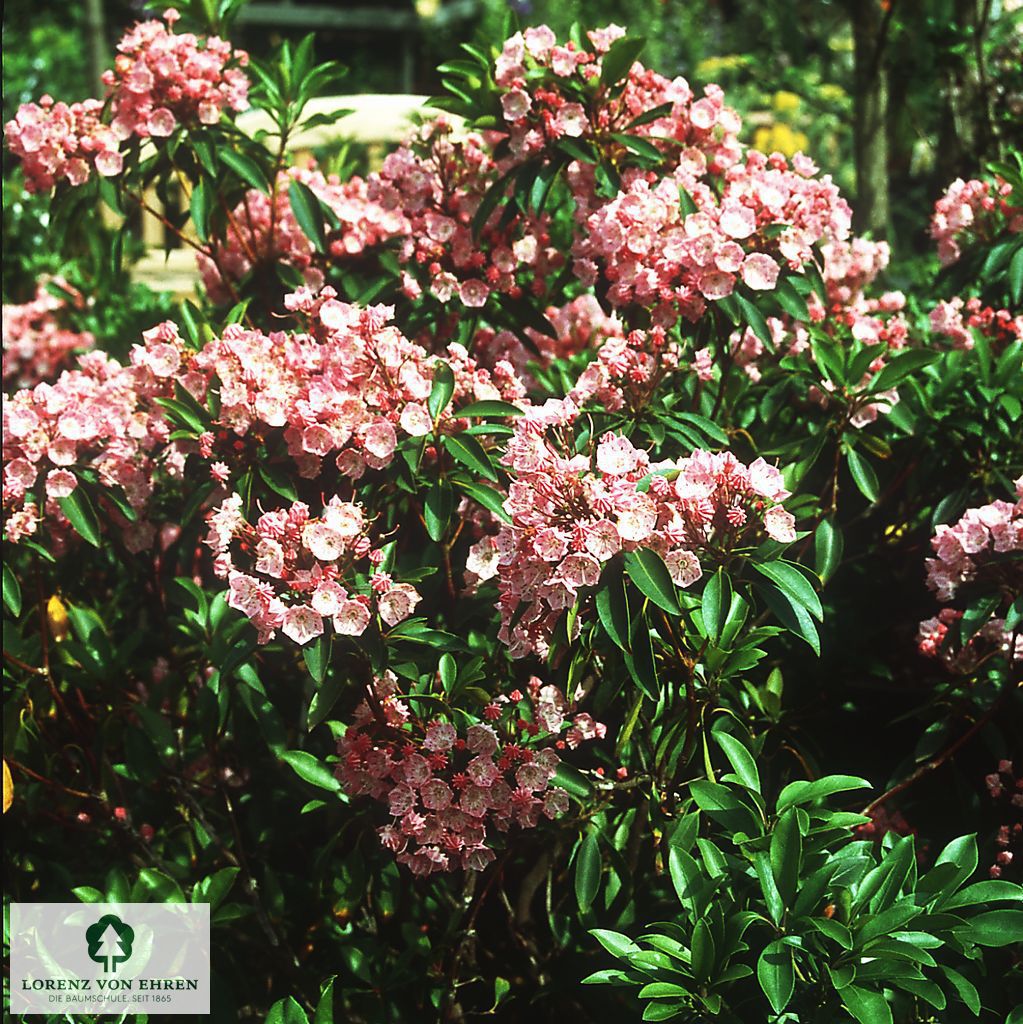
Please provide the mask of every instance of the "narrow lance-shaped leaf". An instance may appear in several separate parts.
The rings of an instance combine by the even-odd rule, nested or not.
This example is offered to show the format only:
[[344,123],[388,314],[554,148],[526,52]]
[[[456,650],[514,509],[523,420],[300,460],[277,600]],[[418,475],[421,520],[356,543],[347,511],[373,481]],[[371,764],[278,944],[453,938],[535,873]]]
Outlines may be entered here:
[[300,227],[319,252],[323,252],[326,248],[324,213],[318,198],[306,184],[293,180],[289,187],[289,198],[292,211]]
[[601,869],[601,860],[599,848],[599,841],[595,833],[589,833],[583,838],[576,855],[575,878],[575,892],[580,912],[587,913],[599,889]]
[[669,571],[660,556],[656,552],[645,548],[625,553],[625,566],[630,578],[642,594],[663,610],[673,615],[680,615],[681,611]]

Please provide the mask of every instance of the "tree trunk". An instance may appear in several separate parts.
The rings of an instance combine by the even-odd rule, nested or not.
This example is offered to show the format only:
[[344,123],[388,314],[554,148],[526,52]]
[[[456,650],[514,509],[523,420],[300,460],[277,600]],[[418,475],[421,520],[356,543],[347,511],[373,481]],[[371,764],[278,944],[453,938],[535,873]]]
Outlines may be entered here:
[[98,91],[94,94],[101,97],[105,94],[102,82],[102,75],[110,63],[105,32],[105,22],[103,6],[103,0],[85,0],[85,14],[89,67],[92,87]]
[[849,6],[854,39],[854,155],[856,174],[857,198],[854,213],[854,221],[857,232],[870,232],[877,238],[887,237],[889,222],[889,197],[887,120],[888,98],[887,75],[883,58],[887,28],[887,20],[877,0],[850,0]]

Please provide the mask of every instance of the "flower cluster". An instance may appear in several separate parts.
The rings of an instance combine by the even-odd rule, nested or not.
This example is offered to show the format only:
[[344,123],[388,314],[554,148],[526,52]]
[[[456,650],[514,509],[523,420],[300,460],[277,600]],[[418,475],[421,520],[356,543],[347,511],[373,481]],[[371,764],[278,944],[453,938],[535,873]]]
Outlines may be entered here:
[[67,298],[59,298],[41,281],[33,301],[22,304],[4,304],[2,311],[2,377],[4,386],[31,387],[40,382],[53,379],[70,361],[73,353],[90,349],[95,345],[92,333],[76,331],[65,326],[65,314],[71,307],[84,305],[84,298],[61,278],[54,278],[51,283],[65,292]]
[[680,363],[680,349],[677,343],[668,339],[663,328],[654,327],[647,331],[632,330],[626,337],[619,334],[607,337],[597,350],[596,357],[580,375],[567,398],[581,407],[590,403],[609,412],[624,410],[637,414],[646,407],[667,376],[678,370]]
[[73,186],[83,185],[93,172],[108,177],[119,174],[123,166],[123,158],[119,151],[120,140],[111,128],[100,120],[103,103],[95,98],[72,104],[56,102],[49,96],[43,96],[38,103],[22,103],[13,119],[4,126],[5,140],[11,152],[21,160],[26,190],[31,193],[48,191],[65,179]]
[[401,699],[396,676],[390,673],[372,683],[369,698],[361,703],[339,744],[338,775],[349,797],[367,795],[387,806],[392,820],[378,830],[382,844],[417,876],[457,869],[481,870],[496,857],[488,842],[496,831],[536,827],[542,817],[553,819],[563,815],[569,806],[567,793],[552,782],[560,760],[554,747],[575,746],[583,740],[603,737],[605,728],[584,713],[570,717],[571,706],[559,689],[531,678],[525,695],[517,690],[490,703],[482,714],[489,722],[470,725],[463,733],[445,718],[425,715],[419,701]]
[[939,302],[931,312],[929,317],[931,329],[934,333],[950,338],[951,348],[969,350],[975,345],[975,331],[990,339],[996,353],[1001,352],[1013,340],[1023,339],[1023,315],[1014,316],[1010,311],[983,305],[980,299],[975,297],[965,300],[957,296],[951,300]]
[[406,237],[410,231],[409,223],[400,209],[387,207],[369,198],[369,182],[357,176],[343,183],[334,175],[326,177],[317,169],[293,167],[279,174],[272,197],[256,189],[249,190],[231,213],[224,239],[216,244],[211,256],[201,252],[197,257],[205,288],[214,302],[227,302],[233,297],[226,282],[239,282],[251,274],[273,269],[277,264],[286,263],[301,272],[308,286],[317,289],[323,287],[323,270],[313,262],[313,251],[291,208],[289,189],[292,180],[301,182],[332,210],[340,225],[328,235],[328,251],[332,262],[341,263],[357,258],[367,250],[395,237]]
[[[532,27],[507,39],[496,62],[495,81],[502,90],[501,105],[511,151],[519,161],[534,157],[564,138],[592,141],[616,158],[628,153],[620,139],[613,139],[655,108],[668,107],[660,116],[629,129],[635,134],[649,139],[672,161],[679,158],[719,174],[738,160],[742,152],[736,137],[742,123],[735,111],[725,105],[720,87],[710,84],[698,100],[686,80],[680,77],[670,80],[635,61],[628,71],[621,92],[599,86],[604,57],[625,30],[613,25],[587,33],[592,50],[577,47],[573,41],[561,46],[549,26]],[[580,189],[578,198],[593,199],[594,191],[589,187]],[[582,175],[575,180],[580,184],[589,179]]]
[[[309,506],[301,502],[261,514],[253,526],[243,516],[241,496],[233,494],[209,515],[206,542],[215,554],[214,572],[229,583],[228,605],[245,614],[257,629],[259,644],[271,640],[278,630],[301,646],[323,633],[325,617],[331,620],[335,634],[358,637],[369,627],[374,611],[390,627],[410,616],[421,598],[411,585],[393,581],[388,573],[377,570],[384,558],[379,550],[374,550],[367,534],[368,526],[362,506],[333,497],[326,503],[321,517],[311,518]],[[360,582],[355,575],[355,564],[367,558],[373,569],[364,592],[354,592]]]
[[[928,586],[943,603],[951,602],[965,585],[999,596],[993,612],[1023,592],[1023,481],[1023,476],[1016,483],[1017,499],[1015,503],[999,500],[968,511],[952,526],[939,525],[931,544],[936,556],[925,561]],[[957,632],[951,628],[962,618],[962,611],[944,607],[937,616],[919,624],[918,647],[924,655],[943,658],[950,667],[966,672],[977,664],[979,647],[993,643],[994,649],[1009,651],[1013,639],[1003,619],[996,616],[981,624],[964,649],[957,651],[953,642]],[[1023,658],[1023,637],[1017,636],[1012,660]]]
[[1023,208],[1012,203],[1013,188],[1009,183],[996,177],[994,182],[956,179],[936,202],[930,225],[930,235],[936,242],[939,259],[944,266],[959,260],[963,245],[977,239],[990,240],[1005,230],[1012,233],[1023,232]]
[[536,295],[544,294],[546,278],[564,264],[564,257],[550,242],[547,217],[520,214],[505,219],[503,209],[497,207],[475,235],[472,221],[487,190],[502,176],[481,134],[471,132],[456,140],[449,122],[440,117],[424,126],[416,140],[388,155],[379,173],[368,177],[368,197],[386,210],[400,211],[409,226],[397,253],[406,270],[403,283],[406,296],[415,299],[425,290],[445,304],[456,297],[463,307],[482,308],[493,291],[518,299],[527,287]]
[[[98,350],[81,355],[76,369],[64,371],[53,384],[43,382],[3,398],[3,505],[7,515],[6,536],[14,542],[35,532],[43,515],[47,519],[54,543],[60,544],[68,523],[57,501],[70,496],[87,476],[107,488],[120,488],[137,517],[144,509],[153,488],[154,461],[159,455],[170,473],[181,467],[173,460],[176,453],[168,444],[170,430],[153,398],[172,394],[172,380],[181,360],[180,346],[166,340],[169,332],[159,327],[145,335],[146,345],[133,348],[131,366],[124,367]],[[151,545],[156,528],[144,518],[129,522],[112,503],[105,515],[123,526],[125,546],[136,552]]]
[[[441,358],[407,340],[391,322],[393,308],[381,306],[361,308],[338,301],[332,288],[326,288],[317,296],[305,288],[287,298],[289,310],[307,319],[310,333],[264,333],[235,325],[227,326],[222,337],[209,342],[192,360],[193,369],[219,388],[218,424],[239,437],[281,431],[289,454],[303,477],[317,477],[325,458],[330,456],[343,474],[357,480],[368,469],[381,469],[390,463],[401,436],[421,437],[433,431],[434,423],[427,406],[436,367],[442,359],[451,369],[455,384],[453,401],[437,426],[440,431],[462,430],[470,424],[457,418],[457,405],[478,400],[522,401],[525,392],[508,363],[498,363],[491,372],[479,368],[462,346],[452,344]],[[208,436],[201,442],[201,454],[218,462],[236,460],[236,446],[225,437]]]
[[118,176],[124,167],[120,144],[132,137],[157,138],[170,136],[178,124],[216,124],[224,107],[238,111],[247,108],[248,79],[241,70],[228,64],[246,65],[248,55],[216,37],[199,38],[189,33],[175,35],[172,28],[179,15],[171,8],[164,15],[166,26],[158,20],[139,22],[120,40],[114,68],[104,72],[103,81],[107,88],[107,101],[91,99],[69,105],[44,95],[37,103],[22,104],[13,119],[5,125],[5,137],[11,152],[21,159],[28,192],[48,191],[64,179],[74,186],[85,184],[93,171],[104,177]]
[[[796,155],[791,169],[784,157],[748,151],[745,161],[726,170],[721,195],[686,164],[680,164],[673,175],[652,185],[646,177],[635,177],[627,189],[589,215],[586,232],[574,244],[575,272],[585,284],[595,284],[600,268],[609,284],[608,299],[616,307],[634,303],[653,308],[655,322],[668,326],[680,316],[695,322],[705,313],[706,302],[729,297],[740,280],[750,290],[773,290],[783,265],[795,271],[812,256],[811,246],[819,241],[842,240],[849,234],[850,210],[829,177],[815,179],[816,167],[807,158]],[[680,196],[680,185],[689,194],[696,210],[685,214]]]
[[[574,454],[570,427],[579,412],[573,400],[550,400],[519,417],[504,460],[514,478],[504,507],[510,518],[494,536],[486,535],[470,549],[465,571],[471,585],[497,577],[502,625],[499,635],[514,657],[548,654],[551,635],[563,611],[579,602],[581,590],[596,586],[605,564],[619,552],[649,547],[661,555],[676,586],[689,587],[702,576],[701,557],[712,560],[739,544],[765,534],[784,544],[795,539],[794,517],[779,504],[788,496],[779,471],[760,458],[747,467],[729,453],[713,454],[698,450],[681,461],[654,464],[625,437],[606,433],[589,453]],[[648,490],[637,486],[649,476]]]
[[173,8],[163,13],[166,24],[154,19],[137,23],[120,41],[113,69],[104,72],[103,82],[107,86],[112,114],[111,127],[120,139],[170,136],[179,124],[217,124],[225,107],[240,112],[248,107],[248,79],[239,67],[248,64],[248,54],[215,36],[200,38],[190,33],[174,34],[173,27],[179,16]]
[[1023,857],[1023,776],[1017,776],[1013,760],[1003,759],[998,763],[997,770],[985,776],[985,786],[992,801],[1003,805],[1000,809],[1000,817],[1010,816],[1010,821],[999,826],[995,841],[997,851],[994,862],[988,869],[989,878],[1000,879],[1007,873],[1018,878]]

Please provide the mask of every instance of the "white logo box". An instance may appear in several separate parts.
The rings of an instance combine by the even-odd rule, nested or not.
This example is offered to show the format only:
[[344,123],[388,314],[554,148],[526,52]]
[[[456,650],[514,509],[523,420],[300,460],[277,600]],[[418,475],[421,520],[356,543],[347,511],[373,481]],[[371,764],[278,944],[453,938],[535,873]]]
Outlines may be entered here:
[[10,1013],[15,1014],[40,1013],[59,1014],[89,1013],[210,1014],[210,904],[96,903],[10,903]]

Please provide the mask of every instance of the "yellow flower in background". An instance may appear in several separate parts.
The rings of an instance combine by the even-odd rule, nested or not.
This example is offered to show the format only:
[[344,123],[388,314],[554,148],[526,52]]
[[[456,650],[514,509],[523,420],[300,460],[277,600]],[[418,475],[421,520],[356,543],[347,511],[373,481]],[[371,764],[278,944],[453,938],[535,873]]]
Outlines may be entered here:
[[819,86],[816,91],[819,99],[825,102],[838,104],[845,102],[848,98],[848,94],[841,86],[829,83],[826,83]]
[[800,95],[787,91],[778,91],[773,95],[772,106],[775,111],[781,113],[796,112],[800,106],[801,100]]
[[58,595],[54,594],[47,603],[46,612],[51,635],[55,641],[61,641],[67,637],[69,630],[68,617],[66,607]]
[[13,801],[13,796],[14,790],[12,776],[5,759],[2,766],[3,782],[3,813],[7,812]]
[[748,55],[738,54],[729,54],[706,58],[697,64],[695,77],[699,80],[713,79],[723,72],[736,71],[748,65],[751,59]]
[[806,150],[809,146],[809,140],[805,133],[794,129],[789,125],[783,122],[777,122],[772,124],[757,128],[754,134],[753,144],[754,148],[766,153],[778,152],[789,158],[797,152]]

